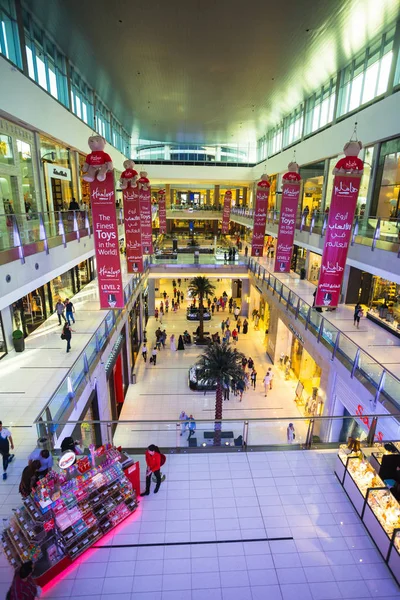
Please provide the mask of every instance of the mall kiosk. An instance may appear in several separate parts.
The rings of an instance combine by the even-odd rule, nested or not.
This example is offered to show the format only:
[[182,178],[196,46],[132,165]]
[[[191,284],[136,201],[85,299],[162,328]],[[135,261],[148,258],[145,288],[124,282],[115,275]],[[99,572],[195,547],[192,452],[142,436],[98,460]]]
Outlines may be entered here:
[[41,480],[20,508],[16,509],[8,527],[2,533],[2,547],[12,567],[17,568],[25,561],[32,560],[35,564],[35,581],[41,586],[47,584],[71,564],[74,560],[135,511],[138,505],[137,499],[140,477],[139,463],[135,463],[115,447],[107,444],[96,449],[92,446],[90,456],[77,457],[72,451],[65,452],[59,460],[60,474],[52,470]]

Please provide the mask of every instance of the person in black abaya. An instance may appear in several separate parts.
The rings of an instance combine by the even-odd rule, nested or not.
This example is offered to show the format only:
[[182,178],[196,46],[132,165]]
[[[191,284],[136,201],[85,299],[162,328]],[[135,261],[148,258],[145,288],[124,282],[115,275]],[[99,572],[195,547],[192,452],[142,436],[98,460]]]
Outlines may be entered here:
[[182,334],[181,336],[180,334],[178,342],[178,346],[177,350],[184,350],[185,348],[183,338]]

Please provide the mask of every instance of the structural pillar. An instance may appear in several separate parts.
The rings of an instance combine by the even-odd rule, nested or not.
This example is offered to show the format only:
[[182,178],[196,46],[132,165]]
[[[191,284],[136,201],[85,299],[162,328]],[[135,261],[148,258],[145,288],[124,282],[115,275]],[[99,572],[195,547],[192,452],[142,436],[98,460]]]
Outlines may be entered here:
[[148,313],[149,317],[154,316],[155,306],[155,282],[156,280],[148,278]]
[[206,191],[206,205],[209,206],[210,206],[211,202],[211,191],[212,190],[208,189]]
[[250,281],[247,277],[242,279],[241,303],[241,312],[240,314],[242,318],[246,317],[247,319],[249,316],[249,309],[250,287]]
[[165,193],[166,199],[166,208],[170,208],[171,206],[171,188],[170,184],[166,184],[165,189],[166,195]]
[[240,203],[240,188],[236,188],[235,202],[235,206],[238,207]]
[[14,329],[13,325],[12,314],[12,305],[4,308],[1,312],[1,316],[3,324],[4,334],[5,339],[7,347],[7,351],[10,352],[13,348],[13,341],[12,334]]
[[246,207],[247,205],[247,197],[248,189],[245,185],[243,188],[243,207]]
[[220,187],[219,185],[215,185],[214,188],[214,205],[217,206],[220,204]]

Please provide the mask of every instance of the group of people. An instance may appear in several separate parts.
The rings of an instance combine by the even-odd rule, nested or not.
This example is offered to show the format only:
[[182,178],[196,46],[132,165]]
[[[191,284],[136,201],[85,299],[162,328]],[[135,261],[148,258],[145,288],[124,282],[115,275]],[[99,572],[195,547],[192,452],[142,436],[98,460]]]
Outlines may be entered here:
[[225,263],[228,261],[235,261],[238,257],[238,251],[235,247],[231,247],[228,249],[229,250],[224,252],[224,261]]
[[182,410],[179,416],[179,419],[181,423],[181,431],[180,436],[184,435],[187,430],[188,436],[187,441],[189,442],[190,438],[195,434],[196,428],[196,423],[194,418],[192,414],[188,416],[184,410]]
[[75,316],[74,318],[75,309],[73,303],[67,298],[63,303],[60,298],[59,298],[56,304],[55,311],[58,317],[59,325],[63,324],[62,323],[62,319],[64,320],[64,324],[63,329],[61,335],[61,339],[66,341],[67,345],[66,352],[68,353],[71,348],[71,344],[72,332],[74,331],[71,327],[71,320],[75,325]]

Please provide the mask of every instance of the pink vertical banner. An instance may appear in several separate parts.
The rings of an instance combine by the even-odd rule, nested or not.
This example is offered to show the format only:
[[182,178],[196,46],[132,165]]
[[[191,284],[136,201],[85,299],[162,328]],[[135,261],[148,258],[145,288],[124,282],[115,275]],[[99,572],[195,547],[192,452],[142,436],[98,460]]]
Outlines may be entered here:
[[298,164],[293,162],[288,165],[289,171],[283,177],[282,199],[276,249],[276,255],[274,268],[274,272],[289,273],[290,271],[292,255],[298,205],[300,195],[301,179],[298,173]]
[[166,208],[166,201],[165,190],[160,190],[158,193],[158,202],[159,224],[159,231],[161,235],[167,233],[167,229]]
[[332,198],[330,206],[320,273],[315,302],[315,306],[322,306],[337,307],[339,301],[341,288],[348,251],[351,240],[351,235],[356,206],[361,180],[360,176],[348,175],[336,175],[333,184]]
[[149,179],[147,177],[147,172],[141,170],[139,181],[138,179],[139,189],[140,215],[141,215],[141,233],[143,254],[153,254],[152,233],[152,218],[151,195],[151,191]]
[[141,222],[139,196],[139,191],[138,187],[127,187],[123,192],[124,216],[127,267],[129,273],[142,273],[144,269],[143,266],[142,239],[141,234]]
[[253,231],[251,257],[262,257],[263,255],[265,232],[267,212],[268,210],[268,201],[270,184],[269,184],[267,175],[263,174],[261,177],[261,181],[257,184],[256,201],[253,223]]
[[232,193],[230,190],[225,191],[224,200],[221,233],[224,235],[229,234],[230,216],[231,209]]
[[101,182],[96,179],[90,183],[91,204],[95,247],[100,304],[101,309],[108,309],[113,308],[117,309],[124,308],[124,299],[120,257],[117,219],[115,202],[114,173],[110,170],[106,175],[105,180]]

